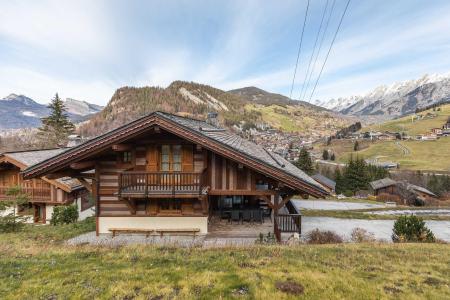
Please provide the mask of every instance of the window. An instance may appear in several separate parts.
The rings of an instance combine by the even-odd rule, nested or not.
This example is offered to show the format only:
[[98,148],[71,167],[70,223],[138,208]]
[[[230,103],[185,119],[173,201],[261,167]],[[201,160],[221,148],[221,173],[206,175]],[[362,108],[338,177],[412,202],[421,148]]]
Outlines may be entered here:
[[171,171],[178,172],[182,171],[182,146],[180,145],[162,145],[161,150],[161,171],[167,171],[165,172]]
[[162,212],[166,211],[181,211],[181,200],[179,199],[160,199],[159,201],[159,205],[160,209]]
[[126,151],[122,153],[122,162],[125,163],[131,163],[132,159],[132,152],[130,151]]

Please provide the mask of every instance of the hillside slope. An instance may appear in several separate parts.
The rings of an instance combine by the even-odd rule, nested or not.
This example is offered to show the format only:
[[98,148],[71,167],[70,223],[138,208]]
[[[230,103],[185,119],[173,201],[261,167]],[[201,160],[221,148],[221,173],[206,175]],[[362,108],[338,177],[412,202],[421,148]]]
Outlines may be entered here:
[[[450,137],[441,137],[437,140],[429,141],[410,140],[394,141],[381,141],[359,140],[359,151],[353,151],[354,140],[333,140],[330,145],[326,145],[319,143],[315,145],[315,150],[319,155],[325,149],[331,150],[336,155],[339,162],[347,162],[350,156],[358,156],[370,159],[376,159],[379,161],[393,161],[399,163],[401,169],[419,170],[426,171],[450,172]],[[362,128],[361,131],[364,132],[371,130],[376,131],[404,132],[413,138],[417,135],[429,133],[432,128],[441,128],[450,117],[450,105],[441,105],[438,111],[431,109],[419,113],[424,116],[428,114],[435,114],[435,117],[425,117],[421,119],[414,119],[410,116],[405,117],[385,122],[380,124]]]
[[[80,132],[86,136],[94,136],[110,130],[148,113],[159,110],[171,113],[176,113],[197,118],[204,119],[209,111],[215,111],[219,113],[219,121],[224,125],[230,128],[234,125],[241,125],[245,123],[253,125],[263,122],[277,129],[285,131],[301,131],[307,135],[317,128],[326,129],[328,133],[335,131],[338,127],[347,125],[351,120],[313,105],[293,105],[279,102],[281,95],[269,93],[259,89],[252,90],[257,94],[264,94],[263,100],[248,90],[244,94],[235,92],[228,92],[206,85],[191,82],[175,81],[166,88],[156,87],[125,87],[118,89],[104,109],[80,127]],[[303,124],[300,118],[308,116],[308,122],[303,122],[309,126],[297,126]],[[322,124],[334,124],[327,129]],[[270,95],[275,95],[273,101],[270,100]],[[307,132],[303,132],[306,128]]]

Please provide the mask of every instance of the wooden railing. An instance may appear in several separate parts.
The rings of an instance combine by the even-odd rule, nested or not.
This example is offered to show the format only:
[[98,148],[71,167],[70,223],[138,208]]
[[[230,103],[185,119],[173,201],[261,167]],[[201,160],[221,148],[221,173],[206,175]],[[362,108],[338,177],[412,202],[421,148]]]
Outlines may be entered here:
[[201,194],[203,173],[187,172],[146,172],[126,171],[119,174],[119,194],[138,194],[140,195],[160,194]]
[[301,214],[278,214],[275,219],[276,224],[280,232],[292,232],[292,233],[296,232],[300,234],[301,232]]
[[[21,187],[22,191],[27,194],[30,201],[40,201],[44,202],[51,201],[51,189],[45,187],[39,188],[25,187]],[[0,199],[7,199],[11,198],[11,196],[7,196],[7,191],[12,188],[10,187],[12,186],[0,186]]]

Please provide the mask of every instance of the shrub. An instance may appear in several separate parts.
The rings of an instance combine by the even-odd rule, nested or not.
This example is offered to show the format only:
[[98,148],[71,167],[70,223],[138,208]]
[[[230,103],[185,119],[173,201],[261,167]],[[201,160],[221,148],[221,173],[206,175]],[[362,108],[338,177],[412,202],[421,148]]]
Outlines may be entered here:
[[351,190],[347,190],[343,192],[344,196],[348,197],[352,197],[354,194]]
[[381,194],[377,195],[376,200],[382,202],[394,202],[399,205],[402,205],[403,203],[400,197],[397,195],[386,193],[379,193]]
[[306,234],[306,242],[309,244],[327,244],[342,243],[343,241],[342,237],[336,233],[332,231],[322,231],[317,228],[313,230]]
[[431,230],[426,227],[425,223],[422,218],[412,215],[407,216],[402,216],[398,218],[394,224],[392,239],[395,242],[435,242],[435,237]]
[[358,228],[354,228],[351,233],[351,239],[352,241],[357,243],[368,242],[373,242],[376,240],[373,233],[371,233],[366,230],[362,228],[356,227]]
[[73,223],[77,221],[79,216],[78,209],[76,205],[70,205],[66,206],[55,206],[53,212],[52,217],[50,222],[52,225],[67,224]]

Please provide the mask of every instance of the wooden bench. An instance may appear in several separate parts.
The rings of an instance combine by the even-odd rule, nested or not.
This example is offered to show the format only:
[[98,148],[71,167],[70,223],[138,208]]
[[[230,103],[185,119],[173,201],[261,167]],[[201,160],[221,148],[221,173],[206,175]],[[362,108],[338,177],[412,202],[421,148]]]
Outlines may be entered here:
[[150,234],[151,234],[155,232],[155,230],[154,229],[150,229],[132,228],[109,228],[108,230],[112,232],[112,237],[116,237],[116,233],[145,233],[147,238]]
[[164,233],[188,233],[193,234],[194,238],[196,235],[196,234],[200,232],[200,229],[198,228],[184,228],[182,229],[155,229],[155,232],[159,233],[161,237],[162,237]]
[[116,237],[116,233],[145,233],[147,238],[150,234],[158,233],[162,237],[164,233],[187,233],[192,234],[195,238],[196,234],[200,232],[200,228],[194,228],[172,229],[152,229],[130,228],[109,228],[108,230],[112,232],[112,237]]

